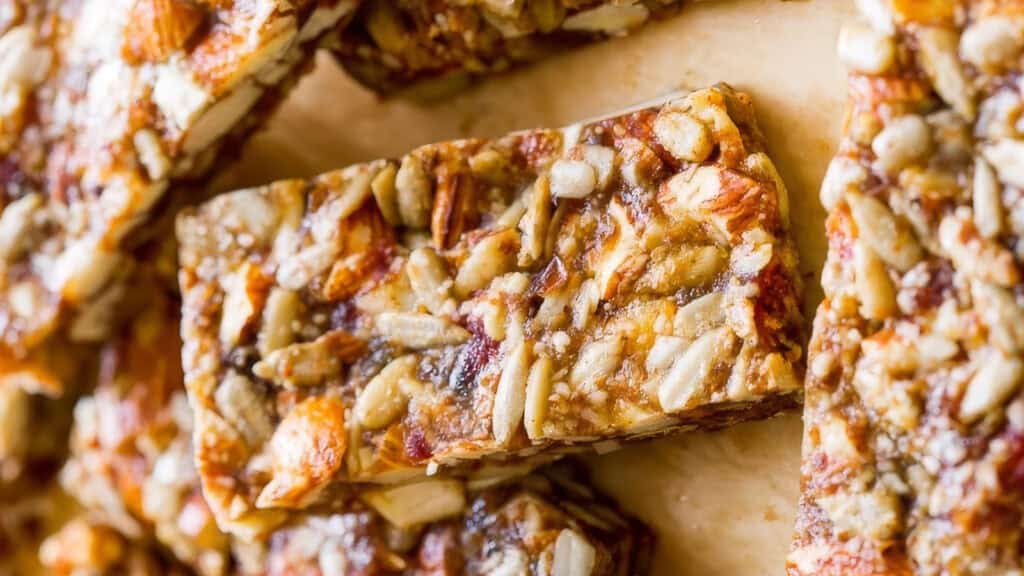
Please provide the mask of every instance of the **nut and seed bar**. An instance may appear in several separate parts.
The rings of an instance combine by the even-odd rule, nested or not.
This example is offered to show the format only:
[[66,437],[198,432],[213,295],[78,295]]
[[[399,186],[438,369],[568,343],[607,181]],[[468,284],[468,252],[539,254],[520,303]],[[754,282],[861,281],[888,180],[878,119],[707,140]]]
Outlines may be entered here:
[[802,387],[800,280],[788,231],[786,190],[764,150],[749,97],[721,85],[625,113],[560,129],[529,130],[493,140],[467,140],[424,146],[396,161],[384,160],[358,165],[305,181],[288,181],[225,195],[179,217],[185,373],[197,425],[197,460],[206,496],[223,528],[243,534],[279,522],[284,511],[315,503],[329,484],[402,482],[444,468],[454,474],[489,475],[488,464],[522,468],[578,446],[611,449],[616,441],[765,417],[795,405]]
[[83,343],[101,341],[110,329],[129,266],[124,255],[136,242],[134,231],[166,206],[170,185],[200,179],[215,162],[221,148],[227,150],[258,126],[305,66],[320,38],[355,8],[355,0],[0,0],[0,363],[0,467],[10,470],[61,457],[60,450],[41,451],[25,442],[65,443],[74,397],[90,386],[75,377],[89,372],[96,350]]
[[849,67],[849,109],[842,143],[822,186],[821,199],[828,211],[829,254],[822,278],[827,298],[818,310],[808,360],[801,506],[787,572],[792,576],[1024,574],[1024,369],[1024,285],[1021,281],[1024,223],[1024,141],[1019,115],[1024,108],[1020,76],[1024,46],[1024,2],[982,0],[860,1],[867,23],[851,25],[840,34],[839,52]]
[[441,575],[505,573],[614,575],[640,573],[651,541],[645,528],[609,507],[567,470],[560,469],[505,485],[491,486],[502,478],[491,478],[472,484],[447,480],[341,495],[256,542],[239,542],[219,530],[202,494],[192,450],[192,415],[186,400],[179,354],[178,304],[154,277],[137,277],[134,285],[148,295],[129,330],[104,347],[97,390],[77,403],[70,458],[61,473],[61,484],[84,508],[83,520],[74,521],[40,550],[45,563],[59,573],[90,570],[94,573],[118,573],[127,562],[159,561],[168,566],[179,564],[199,574],[436,574]]
[[200,178],[208,171],[225,142],[237,140],[257,126],[302,70],[321,36],[355,8],[354,0],[4,0],[0,5],[0,259],[0,342],[6,355],[20,360],[53,333],[63,333],[74,341],[99,341],[104,337],[104,320],[116,300],[109,283],[122,268],[123,250],[135,229],[160,207],[170,184]]
[[341,28],[334,49],[339,59],[351,75],[376,92],[391,93],[410,88],[425,96],[448,92],[464,84],[474,76],[504,70],[515,65],[539,59],[548,54],[602,38],[623,35],[649,21],[676,12],[684,2],[680,0],[488,0],[477,2],[450,0],[426,2],[418,0],[376,0],[363,3],[351,23]]

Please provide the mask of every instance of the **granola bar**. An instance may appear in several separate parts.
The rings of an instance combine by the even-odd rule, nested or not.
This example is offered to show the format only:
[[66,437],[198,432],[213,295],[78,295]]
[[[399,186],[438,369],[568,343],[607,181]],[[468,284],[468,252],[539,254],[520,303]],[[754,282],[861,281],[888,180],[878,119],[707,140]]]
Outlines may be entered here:
[[226,141],[237,140],[257,126],[292,83],[322,35],[355,7],[354,0],[74,0],[4,0],[0,5],[0,251],[0,341],[6,358],[23,359],[51,335],[60,334],[73,341],[100,341],[104,336],[106,318],[118,297],[110,283],[123,268],[124,246],[131,243],[131,233],[161,205],[170,185],[205,175]]
[[455,474],[492,474],[487,464],[521,468],[577,447],[607,449],[618,439],[642,437],[769,416],[795,404],[801,387],[800,280],[788,231],[787,192],[763,148],[749,97],[721,85],[622,114],[557,130],[529,130],[493,140],[467,140],[424,146],[396,161],[384,160],[358,165],[307,181],[287,181],[220,197],[179,217],[185,372],[197,425],[197,460],[207,498],[223,528],[242,533],[263,531],[283,519],[283,512],[316,502],[328,484],[401,482],[443,468]]
[[84,514],[43,545],[41,556],[55,572],[124,573],[125,566],[179,566],[203,575],[238,574],[424,574],[508,573],[617,575],[633,573],[642,566],[650,539],[644,528],[601,502],[593,492],[562,470],[503,486],[489,486],[499,477],[469,485],[450,480],[341,494],[257,542],[242,543],[220,531],[202,495],[192,455],[193,420],[185,397],[179,350],[177,304],[152,276],[136,279],[135,286],[148,295],[131,328],[103,349],[101,374],[96,392],[78,402],[69,460],[61,473],[61,485],[84,506]]
[[452,90],[477,75],[504,70],[514,65],[539,59],[548,54],[602,38],[624,35],[649,21],[676,12],[683,0],[487,0],[476,2],[449,0],[426,2],[415,0],[375,0],[363,3],[351,23],[340,29],[334,48],[340,61],[351,75],[370,88],[381,93],[391,93],[411,87],[426,96]]
[[791,575],[1024,574],[1024,466],[1023,320],[1021,271],[1024,225],[1024,140],[1019,119],[1023,106],[1020,77],[1024,39],[1024,3],[988,0],[859,1],[868,22],[849,26],[841,34],[838,51],[849,66],[849,108],[844,137],[820,191],[828,215],[829,254],[822,278],[827,298],[818,310],[808,361],[801,505],[788,570]]

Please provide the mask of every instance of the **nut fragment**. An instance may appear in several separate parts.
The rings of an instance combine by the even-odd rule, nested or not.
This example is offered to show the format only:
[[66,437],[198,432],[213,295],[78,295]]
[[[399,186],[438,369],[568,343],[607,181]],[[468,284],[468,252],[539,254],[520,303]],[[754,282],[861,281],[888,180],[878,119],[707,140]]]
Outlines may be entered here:
[[931,78],[938,94],[966,119],[973,120],[976,112],[972,88],[962,68],[958,54],[959,36],[954,30],[940,27],[921,27],[916,34],[919,44],[923,67]]
[[847,199],[860,236],[874,251],[879,256],[889,264],[902,271],[910,270],[923,256],[923,251],[915,236],[908,226],[894,215],[885,204],[875,198],[859,194],[848,194]]
[[294,336],[293,323],[298,316],[301,303],[298,293],[281,288],[275,287],[269,293],[263,313],[262,325],[257,338],[257,349],[261,356],[265,357],[271,353],[292,343]]
[[1019,18],[994,16],[990,16],[978,19],[964,30],[960,38],[959,52],[965,60],[987,71],[997,72],[1004,67],[1011,66],[1024,48],[1024,26]]
[[344,363],[354,361],[364,352],[366,345],[364,341],[345,331],[335,330],[321,336],[312,342],[298,343],[276,350],[253,366],[253,374],[262,379],[289,387],[313,386],[320,385],[339,374]]
[[568,198],[575,199],[584,198],[591,194],[597,187],[597,175],[595,169],[589,164],[580,160],[573,160],[559,159],[553,165],[550,171],[550,185],[551,195],[557,198]]
[[518,228],[522,234],[520,251],[518,255],[518,263],[522,266],[528,266],[540,259],[544,254],[545,241],[551,220],[551,210],[552,212],[550,181],[547,176],[541,176],[534,183],[527,195],[526,204],[526,212],[518,223]]
[[142,61],[157,62],[161,61],[183,47],[207,17],[204,10],[189,0],[139,0],[134,2],[128,16],[129,27],[125,32],[124,37],[126,41],[124,49],[129,56]]
[[260,274],[257,266],[247,262],[239,271],[229,277],[225,282],[225,294],[219,331],[219,339],[225,347],[231,347],[238,343],[243,331],[253,319],[260,306],[257,293]]
[[396,175],[395,182],[397,209],[403,223],[407,226],[417,228],[426,228],[430,223],[433,183],[423,163],[423,159],[413,153],[404,157]]
[[974,219],[977,228],[983,237],[990,239],[994,238],[1002,232],[1004,220],[1000,186],[990,165],[981,157],[975,159],[973,186]]
[[667,412],[675,412],[687,408],[698,393],[710,389],[707,385],[710,373],[718,365],[726,360],[732,353],[734,337],[727,327],[720,327],[707,332],[690,345],[682,356],[678,358],[663,378],[658,388],[658,397],[662,409]]
[[415,250],[410,254],[406,270],[410,283],[420,302],[433,314],[439,315],[445,312],[448,305],[453,282],[448,273],[444,262],[431,247],[423,247]]
[[551,382],[554,364],[551,358],[545,355],[541,355],[534,362],[530,370],[527,381],[524,417],[524,426],[529,438],[536,439],[543,437],[543,426],[547,412],[548,401],[551,391]]
[[513,269],[515,265],[516,255],[519,249],[519,238],[517,232],[511,229],[505,229],[488,235],[475,244],[471,249],[469,255],[459,268],[454,281],[454,289],[457,296],[464,298],[474,291],[483,288],[495,278]]
[[525,342],[519,342],[509,352],[502,366],[502,371],[495,394],[492,415],[492,428],[495,440],[499,445],[505,445],[509,443],[519,426],[524,414],[526,398],[527,379],[530,368],[530,353],[529,344]]
[[884,74],[895,62],[896,52],[895,45],[891,37],[862,24],[849,24],[842,28],[839,35],[838,50],[840,58],[845,64],[855,71],[868,74]]
[[469,339],[470,333],[460,326],[444,318],[436,317],[427,314],[386,312],[380,314],[376,320],[376,326],[382,336],[395,343],[413,349],[418,349],[461,344]]
[[881,260],[871,247],[864,242],[856,242],[854,249],[854,259],[855,283],[861,303],[860,312],[866,319],[883,320],[896,312],[896,298],[895,289]]
[[573,14],[564,20],[562,28],[566,30],[594,32],[619,33],[638,26],[646,21],[650,15],[649,9],[642,3],[623,4],[613,3],[603,3],[596,7]]
[[1024,374],[1024,362],[1017,358],[994,351],[983,359],[977,372],[968,383],[959,411],[959,418],[966,423],[972,423],[999,407],[1017,389]]
[[710,154],[714,145],[709,132],[702,122],[683,111],[665,108],[659,114],[655,121],[653,128],[658,141],[671,153],[678,158],[686,161],[698,163],[703,162]]
[[371,379],[357,397],[355,405],[355,414],[360,424],[371,430],[382,428],[388,425],[401,415],[406,407],[407,397],[403,389],[402,379],[415,377],[414,372],[418,362],[416,356],[408,355],[393,360]]
[[273,476],[270,482],[263,489],[256,501],[257,508],[290,507],[300,505],[323,487],[342,466],[347,443],[344,414],[344,405],[336,398],[322,396],[309,398],[296,405],[280,423],[272,436],[269,445]]
[[877,158],[877,163],[882,170],[891,174],[896,174],[902,169],[923,159],[932,149],[932,137],[931,130],[926,121],[920,116],[911,114],[898,117],[890,122],[873,140],[871,147]]
[[574,530],[566,528],[561,531],[555,543],[552,567],[552,576],[590,576],[596,563],[596,552],[593,546],[583,537]]
[[230,370],[223,379],[214,394],[217,409],[230,424],[243,436],[250,447],[260,446],[272,435],[274,428],[270,413],[258,388],[247,377]]
[[389,225],[398,227],[402,222],[402,218],[399,212],[396,185],[396,179],[398,170],[394,164],[389,163],[378,172],[371,182],[371,191],[382,214]]
[[983,151],[985,157],[997,171],[1001,180],[1006,183],[1018,188],[1024,189],[1024,141],[1011,139],[1002,139],[992,145],[985,147]]
[[389,488],[368,490],[363,495],[363,499],[387,520],[400,528],[408,528],[458,515],[464,510],[466,503],[462,482],[455,480],[433,480]]

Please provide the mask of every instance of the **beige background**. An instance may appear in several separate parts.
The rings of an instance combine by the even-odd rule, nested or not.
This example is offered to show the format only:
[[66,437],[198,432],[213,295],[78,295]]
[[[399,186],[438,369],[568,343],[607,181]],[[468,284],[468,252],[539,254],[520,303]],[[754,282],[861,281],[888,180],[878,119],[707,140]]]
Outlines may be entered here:
[[[560,125],[627,106],[679,88],[694,88],[723,80],[752,93],[772,155],[791,191],[794,229],[807,277],[809,311],[820,297],[816,279],[824,255],[823,214],[817,200],[817,188],[838,138],[844,95],[843,72],[833,55],[839,25],[853,12],[844,0],[715,0],[696,4],[672,19],[649,26],[631,36],[602,43],[489,80],[445,103],[429,105],[379,100],[346,78],[328,57],[322,55],[313,76],[306,78],[274,119],[270,128],[248,144],[241,159],[216,185],[223,190],[285,177],[305,176],[377,157],[398,155],[419,144],[456,137],[497,135],[514,129]],[[655,564],[657,575],[753,575],[782,573],[798,491],[800,424],[797,414],[717,433],[692,435],[633,446],[591,461],[598,483],[658,530],[659,542]]]

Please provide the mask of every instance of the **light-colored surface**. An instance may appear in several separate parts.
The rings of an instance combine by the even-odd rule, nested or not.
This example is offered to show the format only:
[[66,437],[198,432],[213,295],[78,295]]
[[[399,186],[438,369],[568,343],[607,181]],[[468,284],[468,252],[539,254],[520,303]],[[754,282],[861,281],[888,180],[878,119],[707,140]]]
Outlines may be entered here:
[[[852,3],[836,0],[715,0],[696,4],[672,19],[646,27],[634,35],[582,49],[488,81],[442,104],[425,105],[379,100],[346,78],[328,57],[322,55],[314,75],[303,82],[274,119],[269,130],[256,137],[244,150],[242,159],[216,183],[219,190],[259,184],[278,178],[308,176],[359,161],[400,154],[419,144],[461,136],[491,136],[521,128],[559,125],[619,109],[682,87],[696,88],[722,80],[751,93],[772,155],[790,189],[793,225],[807,278],[809,312],[820,298],[816,275],[824,258],[823,213],[817,199],[817,188],[839,136],[844,96],[844,73],[834,55],[839,24],[853,15]],[[656,575],[781,575],[796,506],[800,441],[800,418],[790,415],[773,421],[752,424],[713,434],[700,434],[637,445],[591,461],[599,483],[657,529],[660,540],[655,564]]]

